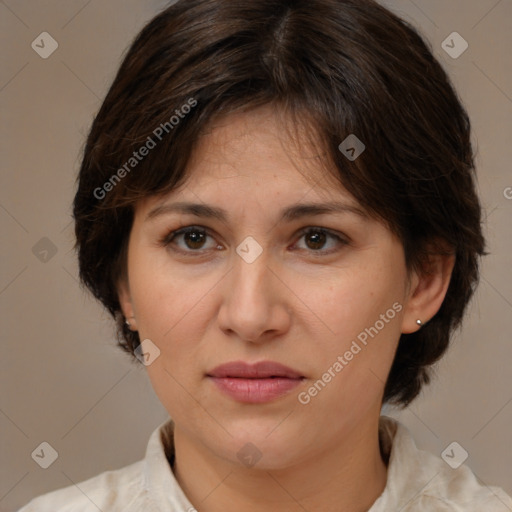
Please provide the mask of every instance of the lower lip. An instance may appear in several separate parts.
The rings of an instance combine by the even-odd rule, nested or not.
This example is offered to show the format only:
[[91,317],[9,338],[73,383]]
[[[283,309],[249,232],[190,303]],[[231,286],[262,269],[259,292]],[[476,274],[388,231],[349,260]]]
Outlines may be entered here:
[[290,378],[268,378],[254,379],[209,377],[222,392],[238,401],[246,403],[262,403],[270,401],[286,394],[296,387],[302,382],[301,378],[294,379]]

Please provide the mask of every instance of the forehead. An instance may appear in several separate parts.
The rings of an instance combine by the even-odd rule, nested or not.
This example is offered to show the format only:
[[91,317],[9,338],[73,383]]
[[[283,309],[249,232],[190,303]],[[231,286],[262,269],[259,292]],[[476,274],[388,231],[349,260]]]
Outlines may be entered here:
[[268,187],[281,183],[291,190],[302,190],[306,188],[323,196],[350,196],[337,177],[337,170],[329,164],[328,154],[319,138],[309,126],[293,124],[292,120],[270,106],[266,106],[246,112],[228,114],[210,124],[198,139],[186,169],[187,187],[202,186],[227,186],[236,178],[239,187],[245,181],[248,187],[264,180]]
[[167,193],[148,197],[138,202],[136,210],[139,215],[145,216],[159,206],[172,202],[181,201],[217,205],[225,210],[254,209],[262,212],[274,209],[282,210],[283,206],[318,203],[343,203],[344,207],[352,208],[365,217],[367,213],[354,197],[343,187],[336,175],[338,171],[333,165],[329,165],[326,151],[313,130],[306,125],[300,126],[271,107],[265,106],[251,111],[232,113],[219,118],[206,127],[196,143],[185,172],[185,180],[180,186]]

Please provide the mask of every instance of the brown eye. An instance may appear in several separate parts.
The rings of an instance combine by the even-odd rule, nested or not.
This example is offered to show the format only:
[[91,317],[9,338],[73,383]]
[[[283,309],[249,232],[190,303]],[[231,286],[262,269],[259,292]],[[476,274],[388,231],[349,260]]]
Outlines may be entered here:
[[310,249],[316,250],[321,249],[324,245],[326,241],[327,237],[325,232],[315,231],[311,231],[305,235],[306,240],[310,240],[307,244]]
[[349,239],[339,234],[337,234],[323,228],[307,228],[301,232],[300,240],[304,239],[304,247],[300,247],[299,243],[299,248],[319,255],[332,253],[349,244]]
[[193,249],[197,249],[201,248],[204,243],[207,235],[203,232],[197,231],[189,231],[183,234],[183,239],[188,248]]
[[[161,241],[161,245],[183,253],[198,253],[219,247],[215,242],[212,236],[207,233],[204,229],[193,226],[190,226],[170,233]],[[208,247],[207,243],[208,239],[211,239],[210,246]]]

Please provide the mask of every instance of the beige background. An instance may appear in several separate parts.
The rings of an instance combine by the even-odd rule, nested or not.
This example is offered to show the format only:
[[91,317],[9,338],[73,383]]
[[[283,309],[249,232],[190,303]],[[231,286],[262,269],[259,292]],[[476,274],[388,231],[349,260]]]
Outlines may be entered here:
[[[168,416],[154,395],[142,365],[135,365],[115,347],[113,326],[105,312],[78,288],[70,213],[80,152],[87,130],[116,70],[124,50],[141,27],[166,4],[159,0],[48,0],[44,1],[6,0],[0,3],[2,61],[0,83],[2,160],[0,198],[0,223],[2,229],[0,287],[2,354],[0,361],[0,512],[14,511],[34,496],[142,459],[150,432]],[[454,80],[473,121],[481,193],[486,209],[486,229],[491,255],[485,259],[482,282],[463,330],[456,338],[448,355],[438,367],[437,380],[408,411],[394,413],[411,429],[419,445],[439,455],[448,444],[455,440],[469,452],[467,463],[483,482],[499,485],[512,495],[512,354],[511,337],[512,293],[511,264],[512,162],[512,80],[510,64],[512,25],[512,0],[488,0],[393,0],[384,3],[419,27]],[[31,47],[31,43],[42,31],[48,31],[60,46],[48,59],[42,59]],[[30,455],[43,440],[58,450],[59,458],[47,469],[41,469]],[[442,41],[455,30],[469,42],[469,49],[455,60],[441,48]],[[44,263],[31,249],[46,236],[58,251]]]

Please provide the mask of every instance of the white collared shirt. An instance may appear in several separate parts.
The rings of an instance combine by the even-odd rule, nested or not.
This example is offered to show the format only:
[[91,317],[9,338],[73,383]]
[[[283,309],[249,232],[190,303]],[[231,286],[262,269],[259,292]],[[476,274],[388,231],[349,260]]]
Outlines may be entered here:
[[[417,448],[408,430],[394,419],[381,415],[380,426],[381,449],[389,458],[386,488],[368,512],[512,512],[512,499],[502,489],[479,484],[470,469],[463,464],[455,470],[440,458]],[[167,457],[173,455],[174,449],[172,433],[173,421],[168,420],[155,430],[150,437],[144,459],[117,470],[105,472],[80,483],[39,496],[20,509],[18,512],[192,512],[196,511],[185,495],[173,473]]]

